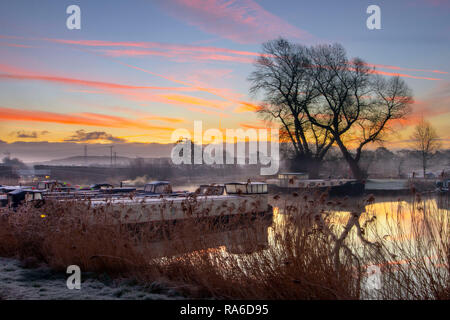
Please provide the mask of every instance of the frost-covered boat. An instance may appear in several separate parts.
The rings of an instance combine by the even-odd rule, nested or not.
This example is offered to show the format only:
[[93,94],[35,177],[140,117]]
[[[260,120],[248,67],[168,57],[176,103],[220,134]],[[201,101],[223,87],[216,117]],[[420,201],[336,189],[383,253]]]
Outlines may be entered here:
[[449,193],[449,191],[450,179],[443,179],[436,182],[437,191],[440,193]]
[[269,179],[266,181],[272,191],[286,192],[303,191],[327,191],[332,196],[356,196],[364,194],[365,187],[364,183],[353,179],[309,179],[308,174],[304,173],[280,173],[276,179]]
[[191,193],[180,196],[179,194],[156,197],[154,195],[146,196],[140,195],[135,198],[114,198],[107,201],[99,199],[93,199],[89,201],[90,206],[96,208],[102,208],[102,211],[111,216],[111,221],[118,223],[134,224],[167,221],[177,222],[192,218],[201,219],[207,219],[224,222],[228,221],[230,217],[237,216],[255,217],[260,216],[272,216],[272,207],[268,204],[267,183],[250,182],[248,183],[228,183],[224,184],[225,194],[214,195]]

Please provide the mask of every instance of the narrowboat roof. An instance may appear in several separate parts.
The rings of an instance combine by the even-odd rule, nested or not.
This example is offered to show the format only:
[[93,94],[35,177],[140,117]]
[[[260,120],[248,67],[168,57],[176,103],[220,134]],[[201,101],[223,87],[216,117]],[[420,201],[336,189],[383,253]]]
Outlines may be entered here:
[[146,183],[146,185],[150,185],[163,184],[170,184],[170,182],[168,181],[151,181],[153,182]]
[[0,189],[4,191],[12,191],[17,189],[21,189],[23,187],[17,186],[1,186]]
[[308,173],[304,172],[281,172],[283,173],[279,173],[279,175],[305,175]]
[[13,191],[9,192],[9,194],[14,195],[19,194],[24,192],[33,193],[41,193],[43,192],[39,190],[29,189],[16,189]]
[[268,184],[265,182],[260,182],[254,181],[256,182],[233,182],[225,183],[224,185],[236,184],[238,185],[259,184]]
[[108,183],[98,183],[90,185],[90,189],[91,188],[106,186],[113,187],[113,185]]

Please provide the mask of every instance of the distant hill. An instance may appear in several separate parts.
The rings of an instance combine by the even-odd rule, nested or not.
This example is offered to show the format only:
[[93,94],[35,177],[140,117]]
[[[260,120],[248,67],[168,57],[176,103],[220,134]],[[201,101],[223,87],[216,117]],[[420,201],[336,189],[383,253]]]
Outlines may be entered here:
[[[111,160],[110,156],[89,156],[85,158],[84,156],[74,156],[65,158],[45,161],[33,164],[50,165],[54,165],[75,166],[108,166],[111,164]],[[120,156],[117,156],[117,158],[113,158],[113,164],[120,166],[128,166],[132,158]]]

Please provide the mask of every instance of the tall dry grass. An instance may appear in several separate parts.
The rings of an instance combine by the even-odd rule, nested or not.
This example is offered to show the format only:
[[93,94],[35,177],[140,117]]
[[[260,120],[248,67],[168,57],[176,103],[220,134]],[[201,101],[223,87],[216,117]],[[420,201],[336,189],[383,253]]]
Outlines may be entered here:
[[449,200],[448,196],[435,199],[423,198],[417,194],[411,202],[401,202],[384,209],[384,215],[376,215],[376,208],[368,208],[367,217],[376,216],[384,222],[368,224],[366,232],[371,239],[380,246],[370,253],[370,257],[374,264],[380,268],[381,288],[373,292],[376,299],[411,299],[420,300],[441,299],[450,300],[450,227]]
[[[444,211],[434,207],[421,208],[422,199],[414,199],[413,223],[405,224],[403,219],[389,218],[390,224],[380,227],[376,222],[381,213],[370,207],[374,198],[358,200],[352,199],[330,200],[324,194],[306,195],[294,194],[287,197],[275,196],[274,203],[279,206],[272,224],[261,218],[241,217],[224,225],[207,221],[191,219],[185,224],[135,225],[111,224],[111,213],[128,209],[122,206],[93,208],[81,201],[65,202],[47,201],[43,207],[22,206],[16,212],[8,211],[0,217],[0,254],[23,258],[34,257],[58,270],[65,270],[68,265],[77,264],[83,271],[106,272],[113,276],[133,277],[143,282],[159,280],[167,283],[192,298],[269,299],[352,299],[369,298],[392,299],[448,299],[449,281],[449,232],[448,201]],[[374,265],[381,269],[382,286],[378,291],[366,287],[368,266]],[[409,241],[399,241],[406,236]],[[392,215],[403,212],[399,210]]]

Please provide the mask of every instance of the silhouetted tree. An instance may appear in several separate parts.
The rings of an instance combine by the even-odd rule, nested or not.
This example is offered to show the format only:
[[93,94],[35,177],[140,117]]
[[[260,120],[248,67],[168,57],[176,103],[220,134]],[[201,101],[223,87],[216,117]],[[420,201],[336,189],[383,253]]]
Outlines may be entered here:
[[[339,44],[333,45],[321,45],[308,49],[308,55],[310,62],[308,70],[317,97],[312,104],[305,105],[304,110],[309,120],[312,124],[330,132],[356,179],[363,179],[367,176],[359,166],[362,150],[368,144],[381,140],[383,133],[387,131],[392,120],[404,118],[409,111],[412,100],[411,91],[403,80],[398,77],[386,79],[374,73],[365,62],[357,58],[349,60],[346,55],[345,49]],[[354,153],[349,149],[355,147]]]
[[253,94],[262,93],[264,102],[258,113],[265,119],[277,122],[281,125],[280,140],[291,143],[290,156],[297,164],[297,168],[305,168],[311,177],[316,177],[325,154],[334,142],[329,130],[315,125],[309,121],[304,109],[317,98],[318,93],[315,89],[309,75],[307,66],[309,62],[306,55],[307,47],[293,44],[281,38],[264,43],[262,53],[255,62],[256,70],[248,77],[252,85],[250,90]]
[[295,156],[308,163],[320,163],[331,146],[336,143],[356,179],[366,178],[366,172],[360,168],[359,163],[363,149],[366,145],[381,140],[392,120],[404,118],[410,110],[409,106],[413,102],[411,91],[403,80],[398,77],[386,79],[376,74],[365,62],[358,58],[349,60],[342,45],[320,45],[309,48],[291,43],[283,39],[277,39],[263,44],[263,52],[256,62],[256,70],[248,77],[252,83],[251,92],[256,93],[260,91],[264,93],[264,105],[258,112],[265,117],[280,122],[284,135],[292,144]]
[[435,130],[429,122],[422,119],[420,123],[415,126],[413,134],[411,136],[411,141],[413,139],[412,148],[419,153],[421,159],[424,179],[425,178],[427,165],[429,159],[440,147],[439,138]]

